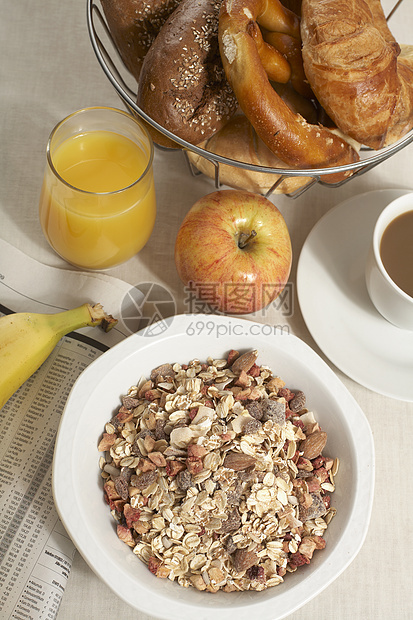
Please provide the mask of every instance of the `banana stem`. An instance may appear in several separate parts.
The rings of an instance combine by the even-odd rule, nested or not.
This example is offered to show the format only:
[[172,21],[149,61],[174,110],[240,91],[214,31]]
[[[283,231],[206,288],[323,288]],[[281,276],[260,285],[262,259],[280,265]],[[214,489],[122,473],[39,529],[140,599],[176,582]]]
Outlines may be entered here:
[[51,315],[50,316],[50,325],[56,333],[62,336],[72,331],[83,327],[100,325],[105,331],[109,331],[118,322],[110,315],[106,315],[101,304],[92,305],[86,303],[76,308]]

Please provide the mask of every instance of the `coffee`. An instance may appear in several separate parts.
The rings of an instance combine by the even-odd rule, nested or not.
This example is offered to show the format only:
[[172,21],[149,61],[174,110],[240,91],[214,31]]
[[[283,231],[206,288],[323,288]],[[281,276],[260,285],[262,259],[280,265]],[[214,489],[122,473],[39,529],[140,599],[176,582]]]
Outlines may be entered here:
[[390,222],[383,233],[380,245],[380,253],[381,259],[386,270],[390,277],[397,286],[410,296],[413,297],[413,210],[400,214]]

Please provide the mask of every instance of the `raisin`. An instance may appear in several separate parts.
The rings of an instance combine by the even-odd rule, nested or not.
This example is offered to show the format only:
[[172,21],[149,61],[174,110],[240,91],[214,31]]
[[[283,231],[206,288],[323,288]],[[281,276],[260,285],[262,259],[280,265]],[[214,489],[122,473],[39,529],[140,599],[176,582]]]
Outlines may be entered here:
[[296,552],[290,556],[289,563],[292,567],[297,567],[301,566],[305,564],[309,564],[310,560],[305,556],[299,552]]
[[131,455],[134,456],[142,457],[144,456],[141,451],[138,444],[137,438],[136,437],[131,447]]
[[128,499],[129,495],[128,487],[128,483],[122,476],[122,475],[117,476],[114,481],[115,488],[118,494],[121,498],[121,499],[126,501]]
[[155,438],[154,434],[151,430],[147,429],[144,429],[140,431],[136,437],[136,439],[145,439],[145,437],[149,436],[153,438]]
[[110,424],[117,430],[123,426],[119,420],[116,415],[110,420]]
[[249,551],[246,549],[237,549],[233,556],[233,564],[234,568],[237,572],[241,572],[245,571],[258,562],[258,558],[257,554],[253,551]]
[[190,473],[187,469],[186,469],[179,472],[176,477],[177,483],[178,488],[182,491],[185,491],[192,486],[192,477]]
[[299,509],[299,519],[304,522],[311,519],[315,519],[324,515],[327,511],[325,504],[322,497],[319,493],[310,493],[312,500],[312,502],[310,506],[306,508],[300,504]]
[[240,482],[236,482],[227,490],[226,494],[227,500],[227,504],[232,505],[238,505],[242,496],[243,492],[243,486]]
[[143,490],[151,485],[157,478],[157,474],[156,470],[151,470],[141,474],[137,476],[132,476],[131,481],[132,486],[140,490]]
[[134,470],[128,467],[122,467],[121,470],[120,476],[128,483],[129,483],[133,474]]
[[145,440],[145,437],[149,436],[153,438],[155,441],[155,436],[153,432],[148,429],[144,429],[138,433],[132,445],[131,452],[132,456],[138,456],[143,457],[145,456],[141,451],[139,447],[138,440],[141,439]]
[[248,468],[244,471],[238,472],[238,476],[239,480],[245,483],[249,483],[256,482],[257,478],[257,473],[255,470],[255,466]]
[[230,535],[229,535],[224,544],[226,550],[230,555],[236,551],[237,549],[237,547],[233,540],[232,536]]
[[219,533],[223,534],[233,532],[237,530],[241,527],[241,517],[239,512],[236,507],[232,512],[228,514],[228,518],[224,521],[222,523]]
[[258,581],[262,583],[266,581],[264,568],[262,566],[254,565],[247,570],[247,577],[252,581]]
[[305,408],[306,400],[305,394],[301,391],[297,391],[294,396],[289,402],[289,406],[290,410],[296,413],[300,411]]

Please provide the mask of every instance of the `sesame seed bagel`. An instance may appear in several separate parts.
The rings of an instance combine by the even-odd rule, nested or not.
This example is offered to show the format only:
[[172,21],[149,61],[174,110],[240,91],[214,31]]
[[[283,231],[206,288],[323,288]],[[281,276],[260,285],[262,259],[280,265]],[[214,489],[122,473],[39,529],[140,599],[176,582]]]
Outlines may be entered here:
[[100,0],[108,27],[123,62],[138,82],[143,60],[155,38],[168,17],[182,0]]
[[143,111],[163,127],[182,139],[193,144],[198,144],[215,133],[231,118],[237,107],[237,101],[228,83],[222,66],[218,42],[218,19],[221,0],[183,0],[164,24],[146,56],[141,70],[137,102]]

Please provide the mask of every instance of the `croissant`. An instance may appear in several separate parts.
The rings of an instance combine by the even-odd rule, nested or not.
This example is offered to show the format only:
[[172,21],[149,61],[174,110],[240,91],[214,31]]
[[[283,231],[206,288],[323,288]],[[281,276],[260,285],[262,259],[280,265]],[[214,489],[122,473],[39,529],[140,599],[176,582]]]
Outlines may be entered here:
[[302,50],[305,74],[318,100],[339,129],[360,143],[375,149],[380,149],[397,141],[413,128],[413,48],[409,46],[399,46],[389,29],[379,0],[303,0],[301,11],[301,33],[303,45]]

